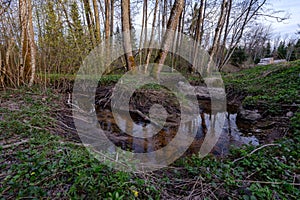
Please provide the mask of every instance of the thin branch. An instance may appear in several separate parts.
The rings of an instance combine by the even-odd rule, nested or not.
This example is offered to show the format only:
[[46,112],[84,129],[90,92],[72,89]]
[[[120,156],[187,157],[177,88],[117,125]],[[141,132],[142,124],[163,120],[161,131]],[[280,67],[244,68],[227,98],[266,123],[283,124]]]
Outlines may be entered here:
[[249,156],[262,149],[266,147],[273,146],[281,146],[278,144],[266,144],[264,145],[263,145],[255,149],[251,152],[245,156],[242,157],[234,160],[232,163],[234,163],[243,159],[248,156]]

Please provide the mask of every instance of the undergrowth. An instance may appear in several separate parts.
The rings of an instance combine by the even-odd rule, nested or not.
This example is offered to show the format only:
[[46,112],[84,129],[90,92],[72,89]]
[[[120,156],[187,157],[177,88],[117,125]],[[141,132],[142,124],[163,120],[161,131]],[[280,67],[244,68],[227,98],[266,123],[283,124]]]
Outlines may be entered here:
[[224,79],[226,87],[230,87],[237,91],[244,91],[247,95],[243,102],[243,106],[251,108],[258,107],[269,112],[269,114],[279,114],[285,111],[285,106],[290,105],[295,106],[300,104],[299,94],[300,88],[300,60],[292,62],[272,65],[263,66],[259,66],[236,73],[224,75]]
[[[71,142],[60,136],[54,134],[56,119],[52,114],[54,109],[59,109],[55,102],[60,101],[60,97],[52,91],[29,90],[24,88],[17,90],[10,90],[0,93],[0,153],[0,199],[15,199],[28,198],[39,199],[43,198],[70,199],[142,199],[181,198],[186,197],[202,199],[297,199],[300,195],[300,144],[300,113],[296,110],[291,121],[289,134],[272,144],[255,147],[249,145],[239,149],[233,148],[229,156],[222,158],[210,156],[200,159],[198,155],[177,160],[170,168],[163,169],[150,174],[138,174],[116,171],[108,166],[101,163],[88,153],[86,149],[79,143]],[[263,66],[243,71],[236,74],[226,75],[225,82],[227,87],[232,87],[237,91],[244,91],[250,94],[244,101],[245,106],[262,106],[270,112],[284,112],[282,104],[299,104],[299,76],[300,72],[299,61],[285,65]],[[103,85],[114,81],[119,77],[108,78],[102,81]],[[157,86],[149,84],[150,89]]]

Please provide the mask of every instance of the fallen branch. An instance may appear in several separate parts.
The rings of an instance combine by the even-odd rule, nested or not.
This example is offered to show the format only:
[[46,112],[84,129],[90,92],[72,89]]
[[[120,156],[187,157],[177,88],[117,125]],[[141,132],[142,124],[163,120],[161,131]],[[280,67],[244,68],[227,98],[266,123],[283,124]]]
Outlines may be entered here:
[[234,163],[243,159],[248,156],[249,156],[258,151],[266,147],[271,146],[281,146],[278,144],[266,144],[264,145],[263,145],[255,149],[251,152],[245,156],[242,157],[234,160],[232,163]]
[[247,180],[234,180],[237,182],[243,182],[254,183],[269,184],[279,185],[283,184],[287,184],[295,186],[300,186],[300,183],[295,183],[279,182],[275,182],[263,181]]
[[30,140],[28,139],[24,140],[22,140],[22,141],[10,144],[2,146],[2,150],[3,149],[11,148],[12,147],[21,145],[28,142]]

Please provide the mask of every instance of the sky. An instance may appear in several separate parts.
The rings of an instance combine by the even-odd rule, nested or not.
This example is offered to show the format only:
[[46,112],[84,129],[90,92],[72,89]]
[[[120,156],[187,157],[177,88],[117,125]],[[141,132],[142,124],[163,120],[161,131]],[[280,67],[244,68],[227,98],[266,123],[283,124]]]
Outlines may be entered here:
[[[300,37],[296,35],[297,30],[299,30],[300,32],[300,27],[297,25],[300,24],[300,0],[268,0],[266,5],[267,9],[272,9],[276,11],[283,11],[275,15],[282,17],[289,16],[289,19],[279,22],[276,19],[268,18],[262,20],[261,23],[267,26],[271,25],[271,30],[274,38],[280,35],[282,39],[294,38],[298,38]],[[138,16],[139,16],[137,21],[136,19],[136,24],[139,30],[141,28],[142,20],[142,9],[139,10],[141,10]],[[148,20],[148,21],[150,25],[147,26],[151,26],[152,18],[152,14]]]
[[[282,10],[286,12],[290,15],[290,18],[286,20],[283,22],[277,22],[275,19],[266,21],[263,22],[267,25],[271,23],[269,21],[272,21],[271,25],[273,34],[275,35],[279,35],[280,34],[283,38],[287,35],[290,37],[296,37],[296,34],[295,34],[297,30],[300,30],[300,27],[297,25],[300,24],[300,0],[270,0],[270,7],[274,8],[276,10]],[[280,16],[285,16],[285,13],[281,13]]]

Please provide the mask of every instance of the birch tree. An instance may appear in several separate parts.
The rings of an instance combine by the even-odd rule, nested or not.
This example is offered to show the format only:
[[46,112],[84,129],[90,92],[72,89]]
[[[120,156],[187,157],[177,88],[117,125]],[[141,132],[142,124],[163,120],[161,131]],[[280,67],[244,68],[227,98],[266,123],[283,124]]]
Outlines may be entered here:
[[[31,0],[20,0],[19,3],[20,20],[21,24],[21,47],[22,51],[20,56],[21,62],[20,60],[21,68],[21,77],[27,78],[27,73],[31,73],[29,80],[29,86],[32,86],[34,81],[36,68],[36,49],[34,39],[34,34],[32,18],[32,4]],[[29,58],[29,63],[28,61]]]

